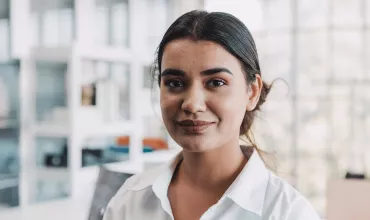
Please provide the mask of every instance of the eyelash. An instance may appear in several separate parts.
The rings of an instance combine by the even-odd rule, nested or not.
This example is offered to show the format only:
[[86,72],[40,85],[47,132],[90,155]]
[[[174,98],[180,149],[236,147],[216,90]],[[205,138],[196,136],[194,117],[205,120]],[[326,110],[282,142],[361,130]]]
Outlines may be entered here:
[[218,86],[213,86],[216,87],[221,87],[226,85],[226,82],[224,80],[220,79],[213,79],[207,82],[208,85],[210,82],[220,82],[224,85]]
[[164,85],[171,90],[175,90],[176,89],[181,88],[181,86],[170,85],[176,83],[181,83],[182,85],[182,88],[184,83],[180,80],[176,79],[169,79],[171,80],[166,80],[164,81]]
[[[169,79],[171,80],[167,80],[164,82],[165,86],[171,89],[175,89],[177,88],[184,87],[184,83],[185,84],[182,80],[176,79]],[[226,81],[221,79],[213,79],[208,81],[207,81],[206,85],[208,85],[213,82],[220,82],[223,84],[220,86],[210,86],[215,88],[220,87],[221,87],[226,85]],[[178,86],[170,85],[174,83],[179,83],[183,84],[180,86]]]

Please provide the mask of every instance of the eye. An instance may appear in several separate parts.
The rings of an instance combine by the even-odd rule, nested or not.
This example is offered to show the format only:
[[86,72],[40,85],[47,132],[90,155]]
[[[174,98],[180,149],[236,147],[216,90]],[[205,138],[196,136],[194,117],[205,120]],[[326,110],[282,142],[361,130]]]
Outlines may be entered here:
[[180,80],[172,79],[173,80],[168,80],[164,82],[165,86],[169,88],[175,88],[184,87],[184,83]]
[[220,87],[226,85],[226,82],[224,80],[218,79],[215,79],[211,80],[207,82],[207,86],[214,87]]

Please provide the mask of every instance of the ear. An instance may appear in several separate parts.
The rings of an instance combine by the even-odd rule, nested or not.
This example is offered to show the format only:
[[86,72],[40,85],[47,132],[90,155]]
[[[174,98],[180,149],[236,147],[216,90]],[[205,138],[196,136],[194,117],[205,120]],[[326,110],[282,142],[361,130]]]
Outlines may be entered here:
[[259,100],[261,92],[263,86],[263,82],[261,77],[260,74],[256,74],[256,80],[249,86],[248,91],[248,96],[249,98],[246,109],[248,111],[253,111],[255,108]]

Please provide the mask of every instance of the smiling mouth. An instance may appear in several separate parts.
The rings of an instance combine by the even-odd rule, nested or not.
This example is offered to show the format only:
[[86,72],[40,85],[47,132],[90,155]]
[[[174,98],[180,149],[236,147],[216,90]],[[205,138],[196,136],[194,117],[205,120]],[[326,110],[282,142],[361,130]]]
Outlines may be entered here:
[[190,134],[201,134],[205,132],[210,126],[214,124],[214,122],[210,122],[197,120],[185,120],[181,121],[178,121],[177,124],[185,133]]

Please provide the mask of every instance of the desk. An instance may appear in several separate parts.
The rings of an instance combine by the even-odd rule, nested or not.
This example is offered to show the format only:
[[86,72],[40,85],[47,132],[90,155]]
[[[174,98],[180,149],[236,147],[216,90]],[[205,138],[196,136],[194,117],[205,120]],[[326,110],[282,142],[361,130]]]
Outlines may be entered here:
[[36,204],[31,204],[30,206],[22,208],[11,208],[4,210],[0,211],[0,219],[3,220],[84,220],[88,218],[89,211],[91,202],[91,198],[85,198],[76,200],[68,199],[63,199],[49,202],[45,202]]
[[337,180],[335,181],[330,181],[328,185],[328,199],[327,212],[328,220],[370,220],[370,180]]

